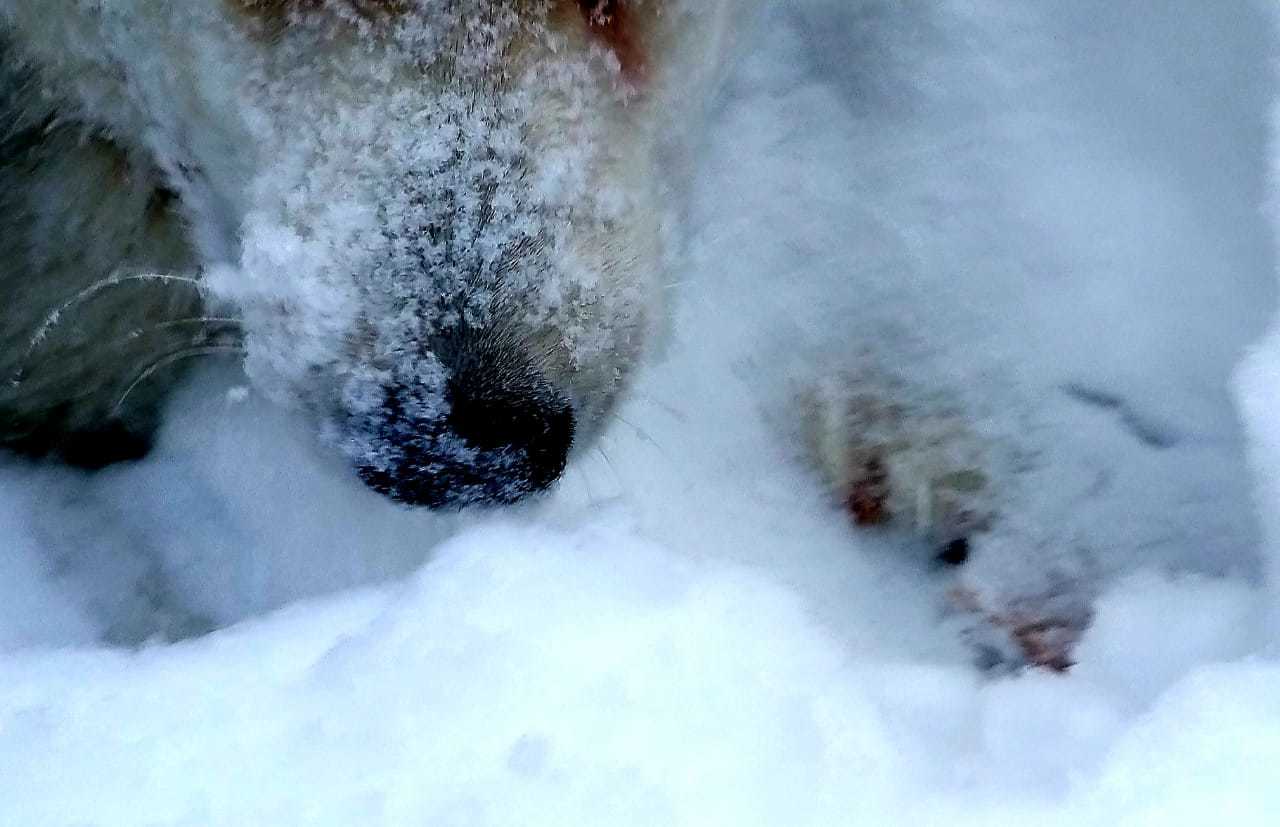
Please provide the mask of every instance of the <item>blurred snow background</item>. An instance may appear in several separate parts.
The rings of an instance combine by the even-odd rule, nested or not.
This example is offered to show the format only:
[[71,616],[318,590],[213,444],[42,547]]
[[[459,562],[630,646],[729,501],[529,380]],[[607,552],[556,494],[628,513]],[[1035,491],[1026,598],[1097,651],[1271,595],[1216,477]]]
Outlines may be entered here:
[[[1250,442],[1233,401],[1233,370],[1277,307],[1267,196],[1272,29],[1263,8],[1246,3],[806,0],[772,5],[715,113],[690,192],[688,249],[673,283],[671,336],[599,449],[581,457],[553,498],[524,510],[446,519],[394,509],[312,453],[306,431],[256,399],[226,394],[236,377],[211,373],[181,395],[155,457],[91,477],[10,463],[0,477],[0,825],[496,824],[1136,824],[1269,823],[1280,807],[1280,687],[1273,571],[1280,515],[1280,343],[1268,338],[1239,374]],[[978,552],[961,579],[994,590],[1035,590],[1048,571],[1091,579],[1097,614],[1070,674],[982,675],[942,597],[957,575],[931,567],[931,550],[899,535],[855,532],[802,459],[792,402],[797,387],[868,352],[902,373],[947,389],[1025,456],[1009,505],[1017,530]]]

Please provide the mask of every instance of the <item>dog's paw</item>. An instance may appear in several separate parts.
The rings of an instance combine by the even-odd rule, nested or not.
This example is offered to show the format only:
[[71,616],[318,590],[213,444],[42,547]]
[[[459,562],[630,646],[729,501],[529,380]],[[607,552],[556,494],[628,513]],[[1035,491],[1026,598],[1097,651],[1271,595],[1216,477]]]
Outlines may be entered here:
[[859,526],[885,526],[932,546],[939,561],[952,567],[954,581],[944,600],[943,612],[961,624],[961,633],[976,651],[979,664],[990,669],[1030,666],[1065,672],[1072,664],[1072,651],[1091,618],[1086,576],[1063,575],[1058,567],[1070,572],[1070,544],[1043,536],[1019,509],[1016,434],[997,439],[953,396],[865,366],[827,377],[803,395],[804,427],[810,455],[832,495]]
[[970,536],[987,530],[996,518],[997,482],[989,467],[990,445],[967,424],[963,412],[935,396],[917,393],[903,380],[869,371],[842,373],[824,380],[805,395],[806,431],[810,453],[833,494],[859,525],[892,525],[905,528],[933,543],[950,560],[966,555]]
[[976,650],[978,666],[988,670],[1015,669],[1025,665],[1064,673],[1074,665],[1074,650],[1093,617],[1091,607],[1072,589],[1021,597],[1006,601],[980,594],[977,589],[962,584],[948,590],[945,611],[961,621],[963,638]]

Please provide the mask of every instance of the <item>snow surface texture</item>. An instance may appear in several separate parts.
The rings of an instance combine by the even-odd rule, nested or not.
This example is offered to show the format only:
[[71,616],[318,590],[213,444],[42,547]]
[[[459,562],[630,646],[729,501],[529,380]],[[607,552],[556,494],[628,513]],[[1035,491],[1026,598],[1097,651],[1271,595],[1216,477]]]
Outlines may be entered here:
[[[1266,823],[1280,808],[1280,663],[1275,662],[1276,602],[1261,576],[1279,543],[1276,335],[1251,355],[1237,382],[1248,418],[1261,528],[1228,379],[1246,344],[1262,335],[1276,304],[1269,231],[1262,216],[1270,47],[1268,19],[1245,4],[1005,3],[981,0],[917,4],[817,1],[772,8],[711,129],[689,211],[692,233],[665,357],[650,369],[596,454],[580,460],[552,499],[521,511],[447,519],[395,509],[314,455],[306,430],[214,374],[185,393],[154,459],[87,478],[56,469],[8,466],[0,482],[0,825],[492,824],[1139,824]],[[1046,542],[1052,558],[978,549],[969,582],[1013,591],[1034,586],[1046,563],[1093,566],[1105,585],[1071,673],[985,677],[939,607],[949,583],[907,537],[854,531],[803,461],[790,402],[797,387],[867,351],[913,379],[938,381],[1032,458],[1016,492],[1029,533],[1076,538],[1088,556]]]

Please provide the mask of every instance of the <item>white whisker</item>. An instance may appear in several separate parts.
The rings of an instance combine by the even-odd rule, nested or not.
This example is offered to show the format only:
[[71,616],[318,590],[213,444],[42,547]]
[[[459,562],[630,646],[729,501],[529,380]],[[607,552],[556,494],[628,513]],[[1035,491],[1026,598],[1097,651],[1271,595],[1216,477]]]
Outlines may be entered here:
[[113,408],[113,415],[118,414],[121,410],[129,397],[136,388],[160,370],[177,362],[187,359],[220,354],[244,354],[244,349],[241,345],[211,345],[187,348],[168,354],[153,362],[142,371],[130,384]]
[[27,362],[67,311],[87,301],[108,289],[122,284],[140,282],[153,282],[165,284],[183,284],[199,288],[201,281],[195,277],[155,273],[137,273],[125,275],[117,273],[89,285],[51,311],[36,329],[30,339],[19,370],[13,381],[20,381]]
[[168,320],[146,328],[138,328],[132,331],[123,339],[117,340],[115,344],[131,341],[149,333],[194,325],[201,325],[209,327],[224,325],[238,328],[243,327],[242,321],[232,317],[200,316]]

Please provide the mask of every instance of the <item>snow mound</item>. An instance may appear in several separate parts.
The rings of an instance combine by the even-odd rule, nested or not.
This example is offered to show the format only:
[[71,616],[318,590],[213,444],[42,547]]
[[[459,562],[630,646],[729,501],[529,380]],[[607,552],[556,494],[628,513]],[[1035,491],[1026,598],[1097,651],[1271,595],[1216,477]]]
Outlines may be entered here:
[[[70,648],[13,654],[0,665],[0,787],[0,822],[12,824],[565,824],[830,824],[921,816],[975,817],[979,801],[987,816],[1050,815],[1042,795],[1067,792],[1066,808],[1092,824],[1113,813],[1151,814],[1183,802],[1201,813],[1232,791],[1247,814],[1270,760],[1280,756],[1280,668],[1258,663],[1203,669],[1173,687],[1145,717],[1136,717],[1104,683],[1042,675],[984,685],[962,666],[863,664],[810,617],[793,593],[748,570],[699,564],[644,540],[620,517],[603,516],[564,532],[496,522],[447,542],[428,566],[397,585],[307,604],[189,642],[125,652]],[[1193,589],[1151,582],[1132,585],[1103,616],[1098,635],[1114,635],[1143,601],[1176,599],[1200,611],[1216,607]],[[1225,743],[1260,770],[1252,780],[1214,746]],[[1103,652],[1097,663],[1120,669],[1130,653]],[[1186,655],[1171,643],[1145,656]]]

